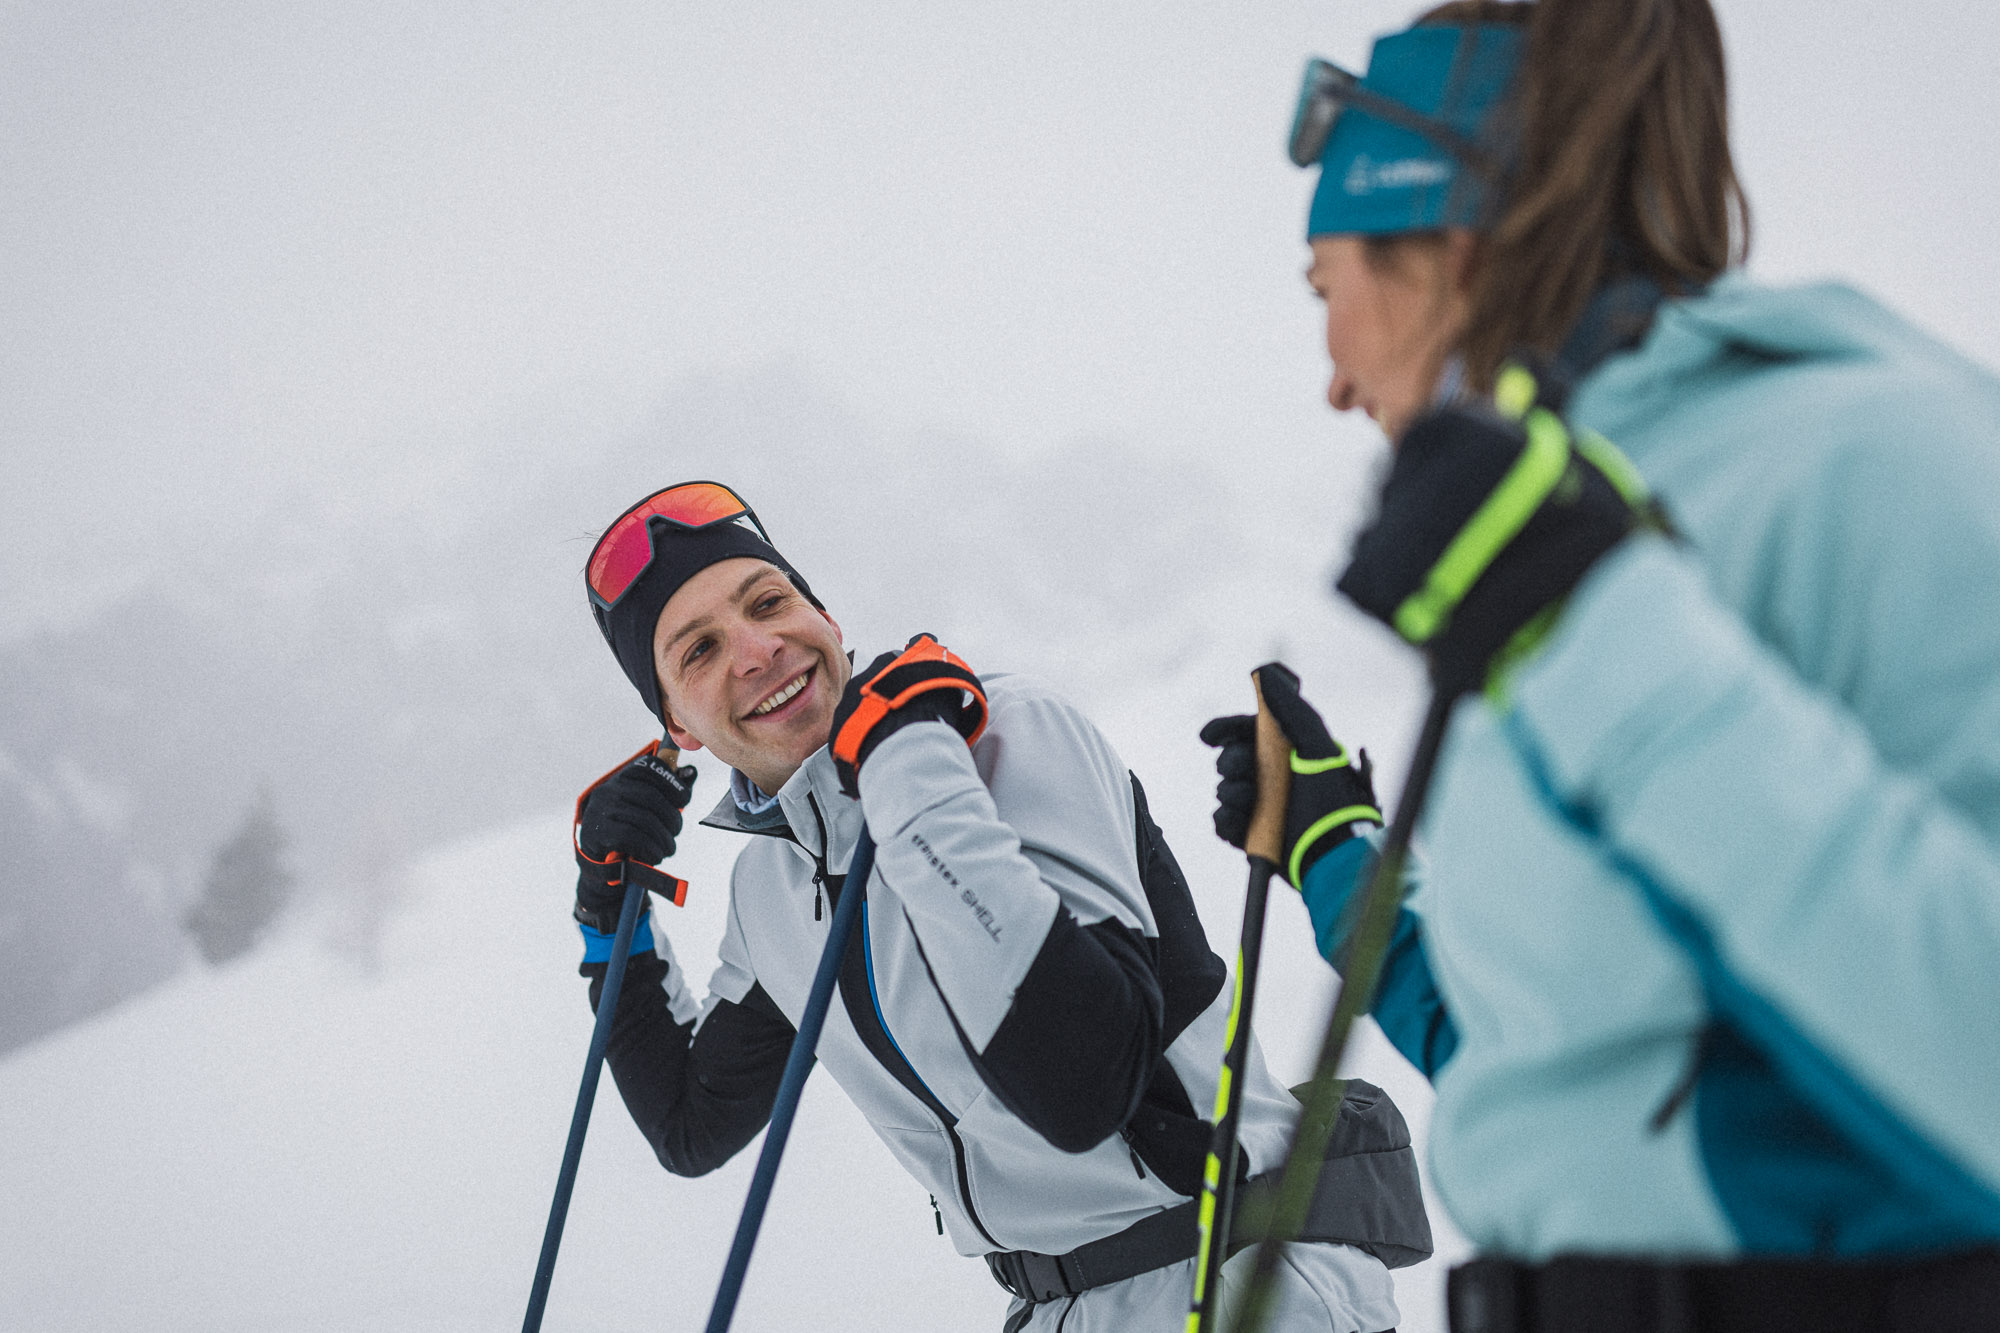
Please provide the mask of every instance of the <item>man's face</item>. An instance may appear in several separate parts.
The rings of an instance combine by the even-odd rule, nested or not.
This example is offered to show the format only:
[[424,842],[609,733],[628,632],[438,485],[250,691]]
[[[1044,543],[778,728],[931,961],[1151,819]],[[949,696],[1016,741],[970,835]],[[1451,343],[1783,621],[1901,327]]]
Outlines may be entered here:
[[708,566],[682,585],[667,602],[656,624],[653,655],[672,740],[683,750],[706,748],[768,792],[775,792],[825,740],[850,671],[837,624],[800,594],[783,572],[767,562],[740,556]]

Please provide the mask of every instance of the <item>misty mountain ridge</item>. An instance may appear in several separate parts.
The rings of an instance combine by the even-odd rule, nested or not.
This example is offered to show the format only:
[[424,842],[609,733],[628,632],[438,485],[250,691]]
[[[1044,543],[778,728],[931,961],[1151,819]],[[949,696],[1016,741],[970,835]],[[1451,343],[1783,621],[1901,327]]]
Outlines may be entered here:
[[652,723],[601,646],[580,588],[581,567],[601,526],[651,488],[696,477],[736,486],[843,625],[849,646],[870,654],[929,629],[983,670],[1033,670],[1090,705],[1137,681],[1174,678],[1237,625],[1256,655],[1272,632],[1240,585],[1297,551],[1315,552],[1314,581],[1338,540],[1315,531],[1293,489],[1246,505],[1244,479],[1105,440],[1025,461],[973,439],[875,432],[795,369],[779,364],[684,385],[640,428],[594,440],[555,439],[554,424],[447,458],[425,481],[362,506],[349,497],[308,498],[255,515],[81,624],[0,646],[0,836],[11,850],[0,874],[0,1052],[157,981],[191,956],[175,922],[262,788],[320,930],[364,967],[392,898],[386,878],[420,849],[568,802],[583,784],[652,735]]

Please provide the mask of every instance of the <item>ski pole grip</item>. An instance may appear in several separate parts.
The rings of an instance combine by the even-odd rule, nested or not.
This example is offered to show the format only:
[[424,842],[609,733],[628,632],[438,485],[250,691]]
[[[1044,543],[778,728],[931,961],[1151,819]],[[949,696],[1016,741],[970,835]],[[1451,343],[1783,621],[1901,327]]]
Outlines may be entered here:
[[[677,906],[684,906],[689,886],[687,882],[663,871],[614,853],[610,861],[623,864],[624,869],[617,883],[641,885],[648,891],[666,898]],[[593,782],[577,799],[573,826],[580,831],[584,806],[593,792],[614,776],[643,757],[650,756],[672,769],[678,769],[680,758],[679,750],[664,739],[650,743]],[[578,854],[583,855],[579,844]]]
[[1274,865],[1282,865],[1284,822],[1289,793],[1291,744],[1264,700],[1260,670],[1252,673],[1258,699],[1256,724],[1257,796],[1245,842],[1245,850],[1250,857],[1263,859]]
[[[684,906],[689,886],[686,881],[651,866],[627,860],[625,874],[628,881],[642,884],[648,892],[664,897],[677,906]],[[653,743],[653,756],[673,769],[680,765],[680,754],[677,748],[663,740]]]

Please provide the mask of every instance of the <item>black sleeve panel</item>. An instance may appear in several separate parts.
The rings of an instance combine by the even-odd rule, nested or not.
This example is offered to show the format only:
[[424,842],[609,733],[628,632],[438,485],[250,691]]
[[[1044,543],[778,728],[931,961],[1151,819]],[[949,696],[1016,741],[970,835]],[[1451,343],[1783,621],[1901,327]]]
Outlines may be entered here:
[[1162,1051],[1163,1001],[1147,939],[1113,918],[1081,927],[1067,909],[1060,909],[1012,1004],[984,1051],[968,1051],[985,1082],[1002,1104],[1057,1148],[1071,1153],[1085,1152],[1120,1130],[1136,1109]]
[[[630,956],[605,1056],[629,1113],[668,1171],[694,1177],[716,1169],[753,1139],[769,1119],[795,1030],[759,985],[740,1004],[718,1001],[699,1028],[673,1020],[662,985],[668,966],[653,952]],[[589,998],[595,1012],[607,964],[587,963],[579,970],[591,979]]]
[[1157,824],[1153,821],[1141,781],[1132,774],[1138,862],[1158,932],[1158,975],[1165,1002],[1163,1046],[1171,1046],[1184,1030],[1212,1004],[1227,980],[1227,965],[1211,950],[1183,873]]

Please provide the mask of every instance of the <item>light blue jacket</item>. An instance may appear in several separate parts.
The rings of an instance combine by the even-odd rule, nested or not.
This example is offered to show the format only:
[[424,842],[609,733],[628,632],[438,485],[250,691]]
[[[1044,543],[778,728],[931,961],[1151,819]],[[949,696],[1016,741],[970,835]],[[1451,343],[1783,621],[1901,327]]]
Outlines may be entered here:
[[[1916,1253],[2000,1238],[2000,382],[1843,286],[1773,290],[1730,277],[1699,298],[1665,304],[1643,346],[1606,362],[1579,386],[1568,415],[1617,442],[1664,500],[1686,543],[1637,538],[1604,560],[1577,591],[1544,650],[1517,675],[1505,706],[1471,697],[1457,707],[1420,838],[1428,868],[1407,902],[1377,1015],[1387,1033],[1434,1080],[1433,1179],[1459,1227],[1484,1248],[1535,1260],[1561,1253]],[[1359,846],[1315,865],[1306,893],[1326,951],[1362,855]]]

